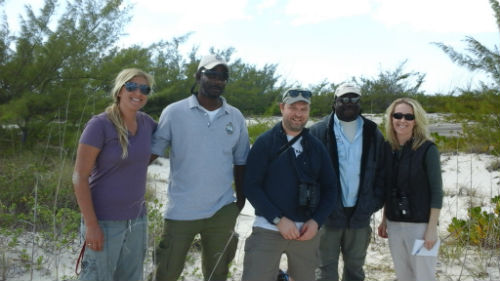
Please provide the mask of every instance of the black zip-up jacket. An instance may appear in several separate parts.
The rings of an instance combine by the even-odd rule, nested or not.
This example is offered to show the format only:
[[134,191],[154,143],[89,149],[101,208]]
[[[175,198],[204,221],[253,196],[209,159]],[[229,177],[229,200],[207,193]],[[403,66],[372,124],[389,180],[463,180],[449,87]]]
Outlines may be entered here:
[[[429,179],[426,169],[425,162],[426,153],[430,146],[435,145],[432,141],[427,141],[415,150],[411,149],[413,142],[409,140],[397,154],[393,151],[389,143],[387,143],[385,157],[385,179],[386,185],[385,198],[385,213],[387,218],[392,221],[428,223],[430,214],[430,203],[431,195]],[[405,202],[404,206],[408,213],[405,217],[401,213],[401,208],[398,203]],[[401,197],[405,197],[407,199],[402,201]]]
[[333,128],[334,124],[334,113],[331,114],[315,124],[310,129],[310,133],[318,138],[326,147],[331,159],[336,174],[338,189],[337,200],[335,208],[326,221],[325,225],[335,228],[360,228],[369,226],[371,215],[382,207],[384,202],[384,159],[383,154],[384,138],[377,126],[373,121],[369,120],[362,116],[364,122],[363,129],[363,144],[361,160],[360,177],[360,183],[357,201],[350,219],[346,216],[342,201],[342,191],[339,170],[339,165],[337,145],[336,139]]

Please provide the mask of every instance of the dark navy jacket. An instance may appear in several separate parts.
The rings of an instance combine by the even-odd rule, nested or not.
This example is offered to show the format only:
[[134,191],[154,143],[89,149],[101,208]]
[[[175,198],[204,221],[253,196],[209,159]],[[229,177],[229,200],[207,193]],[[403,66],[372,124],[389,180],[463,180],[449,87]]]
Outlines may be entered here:
[[333,128],[334,124],[334,112],[309,128],[310,133],[318,138],[326,146],[336,173],[336,181],[338,185],[335,208],[325,224],[334,228],[360,228],[369,226],[371,215],[383,206],[384,198],[384,159],[383,155],[384,151],[384,138],[374,122],[361,116],[364,122],[363,129],[363,144],[361,160],[360,177],[360,183],[357,201],[350,219],[346,216],[341,198],[341,185],[339,173],[339,167],[337,143]]
[[[274,218],[284,216],[294,221],[304,222],[312,218],[321,226],[335,206],[337,190],[335,175],[332,165],[324,146],[305,129],[302,135],[301,144],[304,150],[297,158],[292,147],[278,156],[279,149],[288,142],[286,135],[280,122],[271,129],[261,135],[255,142],[251,149],[247,159],[243,186],[244,194],[255,209],[255,214],[264,217],[271,223]],[[308,215],[298,209],[298,188],[300,181],[306,178],[320,184],[320,202],[315,211]],[[303,174],[299,178],[298,170]],[[296,163],[296,169],[292,161]]]

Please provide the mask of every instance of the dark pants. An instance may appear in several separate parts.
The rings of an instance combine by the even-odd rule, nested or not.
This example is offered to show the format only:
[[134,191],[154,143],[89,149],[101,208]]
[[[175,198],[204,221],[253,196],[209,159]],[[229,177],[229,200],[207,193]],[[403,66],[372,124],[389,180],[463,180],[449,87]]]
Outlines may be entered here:
[[371,231],[371,227],[359,228],[355,229],[351,228],[337,229],[325,226],[321,229],[320,248],[320,265],[317,271],[316,278],[317,281],[339,281],[338,269],[339,255],[342,254],[344,265],[342,281],[359,281],[364,280],[365,276],[363,269],[367,250],[370,241]]
[[156,252],[155,261],[157,267],[156,272],[156,281],[174,281],[178,279],[183,270],[186,257],[195,235],[200,234],[201,238],[202,252],[202,270],[205,280],[218,281],[223,281],[227,279],[228,272],[230,263],[233,259],[236,251],[238,241],[238,237],[234,230],[235,223],[240,209],[233,203],[223,207],[210,218],[190,221],[185,221],[165,220],[163,235]]

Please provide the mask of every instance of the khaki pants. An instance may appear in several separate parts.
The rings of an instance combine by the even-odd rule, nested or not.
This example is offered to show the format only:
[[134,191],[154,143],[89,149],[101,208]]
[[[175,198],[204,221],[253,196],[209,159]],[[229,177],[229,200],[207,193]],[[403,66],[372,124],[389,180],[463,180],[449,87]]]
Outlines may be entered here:
[[252,233],[245,243],[245,252],[243,274],[242,281],[276,281],[279,271],[279,265],[282,253],[286,253],[288,261],[288,268],[287,272],[294,281],[310,281],[314,280],[314,273],[318,263],[319,234],[312,239],[307,241],[287,240],[283,238],[279,232],[256,227],[254,227]]
[[[186,256],[196,234],[200,234],[201,238],[202,252],[202,270],[205,280],[216,281],[226,281],[230,263],[233,259],[235,254],[238,242],[238,235],[233,231],[239,211],[239,209],[234,202],[223,207],[210,218],[190,221],[178,221],[166,219],[161,240],[156,250],[155,258],[156,270],[156,281],[174,281],[178,279],[183,270]],[[229,238],[231,240],[228,245]]]
[[412,223],[391,221],[387,220],[387,230],[389,238],[389,245],[398,281],[435,281],[437,257],[427,256],[415,256],[411,254],[415,240],[418,239],[423,239],[427,224],[425,223]]

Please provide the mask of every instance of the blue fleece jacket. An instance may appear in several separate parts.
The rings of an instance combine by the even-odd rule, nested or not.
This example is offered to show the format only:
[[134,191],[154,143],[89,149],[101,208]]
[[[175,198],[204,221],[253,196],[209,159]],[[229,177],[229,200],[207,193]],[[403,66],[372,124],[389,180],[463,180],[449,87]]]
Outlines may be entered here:
[[[303,151],[297,158],[292,148],[287,150],[278,156],[277,154],[281,147],[288,142],[286,135],[280,122],[271,129],[263,134],[256,140],[249,153],[246,166],[243,186],[244,194],[255,209],[255,214],[264,217],[271,223],[275,217],[286,217],[297,222],[304,222],[312,218],[321,226],[334,208],[338,193],[335,173],[331,161],[324,145],[317,139],[308,133],[308,129],[304,129],[301,142]],[[308,180],[318,183],[320,187],[320,201],[318,207],[310,214],[301,211],[298,205],[298,187],[301,180]],[[297,171],[295,168],[292,161],[296,163]],[[300,180],[298,172],[301,173]]]

